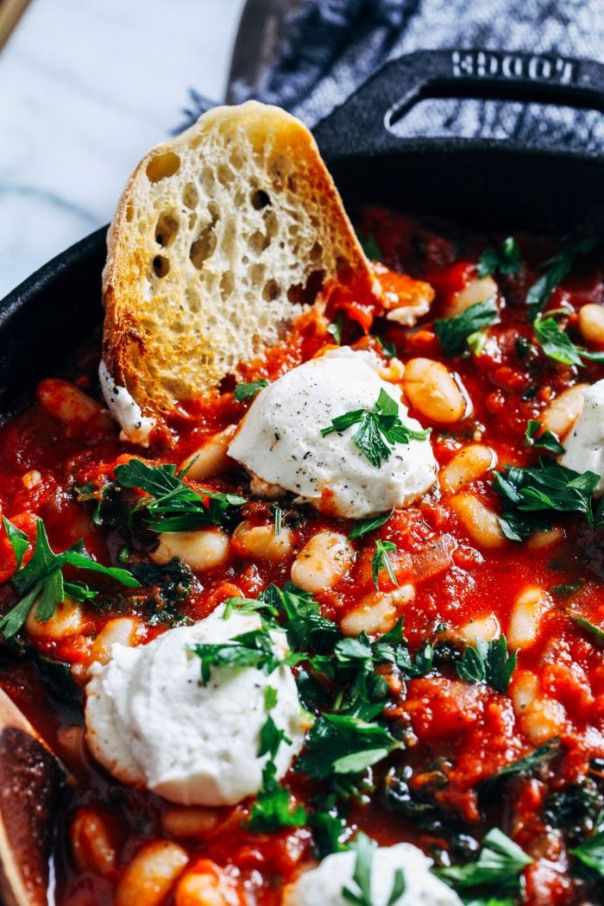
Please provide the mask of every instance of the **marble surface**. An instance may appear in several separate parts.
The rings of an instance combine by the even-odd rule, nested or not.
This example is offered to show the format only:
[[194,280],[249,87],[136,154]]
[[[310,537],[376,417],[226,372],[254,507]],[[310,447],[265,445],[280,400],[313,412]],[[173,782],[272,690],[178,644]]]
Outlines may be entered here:
[[40,265],[111,218],[124,182],[140,157],[154,144],[163,140],[182,122],[182,111],[188,100],[188,88],[192,88],[217,101],[224,97],[231,52],[244,0],[33,0],[0,56],[0,299]]

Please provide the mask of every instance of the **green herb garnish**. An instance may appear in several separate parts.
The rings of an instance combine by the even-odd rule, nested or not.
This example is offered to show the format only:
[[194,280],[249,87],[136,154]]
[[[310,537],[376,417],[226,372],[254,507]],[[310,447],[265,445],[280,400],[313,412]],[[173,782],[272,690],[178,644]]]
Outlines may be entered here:
[[535,317],[547,302],[553,290],[569,273],[573,265],[575,257],[588,254],[599,245],[600,240],[590,239],[584,239],[574,244],[570,249],[551,258],[545,264],[546,271],[529,289],[525,300],[531,316]]
[[516,893],[519,889],[519,876],[533,861],[518,845],[497,828],[493,828],[485,837],[478,861],[466,865],[449,867],[437,870],[437,874],[443,879],[462,889],[485,885],[497,886],[497,893]]
[[507,692],[510,680],[517,662],[517,653],[509,653],[505,636],[501,636],[497,639],[487,642],[482,639],[477,639],[475,646],[469,645],[465,648],[462,658],[455,665],[458,676],[462,679],[474,683],[485,683],[501,693]]
[[489,247],[480,255],[477,267],[477,275],[482,278],[491,275],[499,274],[509,276],[517,275],[520,271],[520,250],[514,237],[506,237],[499,247]]
[[372,560],[372,578],[375,589],[379,591],[379,575],[381,570],[385,569],[390,580],[396,587],[399,584],[394,571],[388,552],[396,552],[397,548],[395,544],[389,541],[383,541],[378,539],[375,543],[375,551]]
[[296,769],[317,780],[326,779],[339,774],[358,774],[384,758],[400,744],[385,728],[374,722],[365,721],[356,716],[328,713],[318,717],[308,735],[305,748],[296,765]]
[[577,616],[571,617],[572,621],[589,635],[595,642],[598,647],[604,647],[604,629],[592,623],[587,619]]
[[482,329],[499,322],[499,313],[496,301],[493,297],[484,302],[474,303],[458,316],[434,320],[434,329],[445,355],[455,356],[461,354],[465,351],[468,339]]
[[17,561],[17,569],[11,578],[11,582],[20,596],[20,600],[0,621],[0,631],[6,639],[11,638],[21,629],[34,605],[36,618],[41,622],[46,622],[55,614],[58,605],[71,598],[81,602],[95,598],[99,593],[80,581],[65,581],[62,570],[67,566],[80,570],[97,573],[113,579],[126,587],[135,588],[140,584],[130,572],[124,569],[104,566],[91,558],[81,540],[61,554],[55,554],[50,546],[43,521],[37,518],[35,551],[26,566],[22,566],[23,557],[29,542],[25,534],[3,517],[5,528]]
[[544,449],[551,453],[558,455],[564,453],[565,450],[554,433],[548,430],[543,431],[539,434],[540,429],[542,428],[541,421],[530,419],[527,424],[525,435],[525,439],[528,446]]
[[[342,886],[341,892],[342,898],[356,906],[378,906],[372,895],[372,883],[373,859],[376,845],[366,835],[359,833],[351,847],[355,854],[355,865],[351,884]],[[388,898],[383,906],[394,906],[405,891],[406,887],[403,869],[397,869],[394,874],[393,884]]]
[[416,431],[403,424],[400,418],[398,403],[382,388],[373,409],[356,409],[332,419],[331,425],[321,429],[321,435],[326,436],[334,432],[341,433],[358,424],[359,426],[352,439],[355,446],[369,461],[377,469],[389,458],[396,443],[407,444],[412,440],[425,440],[429,435],[429,430]]
[[348,534],[349,539],[354,539],[363,537],[367,534],[378,529],[384,525],[392,515],[393,511],[389,511],[389,512],[357,522]]
[[255,381],[241,383],[236,386],[234,392],[234,398],[237,402],[241,402],[253,398],[260,390],[269,385],[269,380],[261,378]]

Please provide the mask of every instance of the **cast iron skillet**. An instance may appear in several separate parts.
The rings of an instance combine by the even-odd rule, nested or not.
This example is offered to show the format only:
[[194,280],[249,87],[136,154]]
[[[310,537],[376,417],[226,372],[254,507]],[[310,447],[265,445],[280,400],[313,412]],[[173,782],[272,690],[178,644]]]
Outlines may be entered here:
[[[501,228],[523,228],[536,232],[566,233],[588,221],[598,230],[604,220],[604,155],[586,151],[560,149],[546,137],[537,144],[443,137],[403,139],[395,135],[391,125],[424,96],[502,98],[547,102],[604,111],[604,66],[593,61],[580,61],[551,56],[469,50],[421,51],[388,63],[313,130],[349,210],[362,200],[383,203],[409,213],[436,215],[489,230]],[[41,376],[55,375],[72,351],[88,337],[101,320],[100,276],[105,253],[105,227],[65,251],[25,281],[0,303],[0,419],[18,411]]]
[[[564,234],[586,223],[599,230],[604,220],[604,156],[586,150],[562,150],[547,140],[529,144],[452,138],[403,139],[394,135],[393,124],[423,96],[502,98],[549,102],[604,111],[604,65],[545,56],[479,51],[419,52],[389,63],[314,129],[317,139],[349,210],[362,200],[383,203],[406,212],[439,216],[489,230],[508,228]],[[76,348],[88,339],[101,321],[100,279],[105,253],[105,227],[92,234],[41,268],[0,303],[0,419],[18,410],[41,377],[58,373]],[[39,853],[41,868],[47,864],[47,853]]]

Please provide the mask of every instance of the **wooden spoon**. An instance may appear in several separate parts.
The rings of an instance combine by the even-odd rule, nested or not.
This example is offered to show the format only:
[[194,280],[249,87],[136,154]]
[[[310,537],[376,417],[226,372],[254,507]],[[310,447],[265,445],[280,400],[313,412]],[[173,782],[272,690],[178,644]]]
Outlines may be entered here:
[[0,884],[1,902],[7,906],[48,906],[49,863],[58,796],[64,781],[64,773],[56,758],[20,710],[4,691],[0,689]]

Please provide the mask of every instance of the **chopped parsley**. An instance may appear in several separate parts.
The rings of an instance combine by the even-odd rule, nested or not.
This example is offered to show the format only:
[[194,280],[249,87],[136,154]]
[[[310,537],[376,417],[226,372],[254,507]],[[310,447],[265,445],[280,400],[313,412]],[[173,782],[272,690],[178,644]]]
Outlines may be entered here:
[[429,430],[416,431],[403,424],[400,418],[398,403],[382,388],[379,393],[378,400],[373,408],[352,410],[333,419],[330,426],[321,429],[321,435],[326,436],[332,433],[342,433],[355,425],[359,426],[352,439],[359,452],[366,457],[373,466],[378,468],[389,459],[396,443],[407,444],[412,440],[425,440],[429,435]]
[[385,524],[392,515],[393,511],[389,511],[389,512],[363,520],[358,521],[351,530],[347,536],[351,539],[355,539],[363,537],[367,534],[380,528]]
[[462,354],[465,350],[468,342],[473,335],[484,328],[499,322],[499,312],[495,298],[491,297],[484,302],[479,302],[470,306],[463,312],[456,316],[435,320],[434,329],[445,355],[456,356]]
[[532,863],[533,859],[499,829],[494,827],[484,838],[483,845],[477,861],[465,865],[438,869],[437,874],[444,880],[461,889],[467,889],[478,886],[493,886],[495,894],[517,894],[520,888],[520,876],[526,867]]
[[22,566],[23,557],[29,543],[27,536],[3,517],[5,529],[17,561],[17,569],[10,580],[21,599],[0,621],[0,631],[6,640],[13,637],[22,627],[34,605],[36,618],[41,622],[46,622],[54,615],[59,604],[70,598],[81,602],[93,599],[99,594],[81,581],[68,581],[64,579],[63,570],[66,566],[79,570],[97,573],[113,579],[127,587],[134,588],[139,587],[139,581],[126,569],[104,566],[91,558],[81,540],[61,554],[55,554],[51,549],[43,521],[37,518],[35,549],[27,565]]
[[517,243],[514,237],[506,237],[499,247],[489,247],[480,255],[477,267],[477,275],[481,278],[491,275],[500,274],[506,276],[513,276],[518,274],[521,268],[520,259],[520,251]]
[[580,861],[584,865],[598,876],[604,879],[604,814],[601,813],[596,824],[597,831],[590,837],[578,846],[570,850],[570,854]]
[[561,327],[555,317],[549,313],[545,317],[540,314],[536,317],[533,325],[536,338],[544,353],[550,358],[564,365],[583,367],[586,360],[604,364],[604,352],[591,352],[575,344]]
[[389,578],[393,585],[398,586],[398,581],[396,576],[389,556],[389,552],[397,552],[397,547],[393,542],[387,541],[383,541],[378,539],[375,543],[375,551],[372,560],[372,578],[375,589],[379,591],[380,585],[379,575],[381,570],[385,569]]
[[507,765],[481,783],[479,792],[488,794],[497,785],[499,781],[511,776],[531,776],[537,773],[552,759],[560,753],[560,744],[558,738],[554,738],[527,755]]
[[517,652],[509,653],[505,636],[500,636],[499,638],[488,642],[482,639],[477,639],[475,646],[469,645],[465,648],[461,660],[455,664],[458,676],[462,679],[472,683],[485,683],[497,691],[504,693],[507,691],[511,677],[517,662]]
[[557,463],[547,464],[542,462],[534,467],[512,467],[494,474],[493,486],[503,501],[503,513],[499,519],[503,532],[509,539],[519,541],[529,536],[535,531],[551,528],[554,513],[567,512],[582,514],[589,525],[594,525],[599,517],[594,514],[592,497],[600,479],[598,475],[590,471],[579,473]]
[[329,713],[318,717],[308,735],[305,748],[297,762],[296,769],[317,780],[326,779],[339,774],[358,774],[384,758],[401,744],[385,728],[374,722],[366,721],[352,715]]
[[565,450],[554,433],[548,430],[542,431],[539,433],[542,427],[541,423],[537,420],[529,419],[525,433],[525,438],[527,445],[537,448],[541,448],[549,452],[557,455],[565,452]]
[[241,402],[253,398],[260,390],[269,385],[269,380],[261,378],[255,381],[241,383],[236,386],[234,392],[234,398],[237,402]]
[[545,272],[528,290],[526,298],[526,304],[529,310],[531,317],[535,317],[540,310],[544,307],[554,289],[569,273],[573,265],[575,257],[588,254],[599,245],[600,240],[592,239],[585,239],[576,243],[569,249],[549,259],[545,264]]
[[567,598],[571,596],[582,587],[582,582],[578,581],[576,582],[564,583],[551,586],[550,591],[551,593],[563,598]]
[[227,641],[220,643],[198,643],[191,646],[191,652],[201,660],[201,675],[202,685],[207,685],[210,679],[212,669],[224,667],[237,668],[254,667],[261,670],[267,674],[271,673],[285,662],[276,655],[273,640],[268,629],[264,627],[238,635]]
[[148,496],[140,499],[135,509],[144,513],[145,523],[150,530],[158,533],[188,531],[211,525],[222,525],[235,507],[239,507],[246,502],[245,498],[235,494],[212,491],[204,488],[202,492],[196,491],[182,480],[184,473],[176,473],[175,465],[169,464],[151,466],[141,460],[132,458],[128,463],[117,466],[115,470],[117,480],[123,488],[134,488],[144,491]]
[[591,637],[598,647],[604,647],[604,629],[592,623],[588,620],[579,616],[573,616],[572,621]]
[[[375,843],[365,835],[359,832],[351,848],[355,853],[355,865],[351,884],[344,885],[341,890],[341,895],[344,900],[357,906],[378,906],[372,895],[373,858],[375,851]],[[383,906],[394,906],[406,890],[404,872],[400,868],[395,871],[391,891],[388,898]]]
[[273,503],[272,505],[274,525],[274,535],[279,536],[281,532],[282,528],[282,521],[283,511],[281,507],[278,503]]

